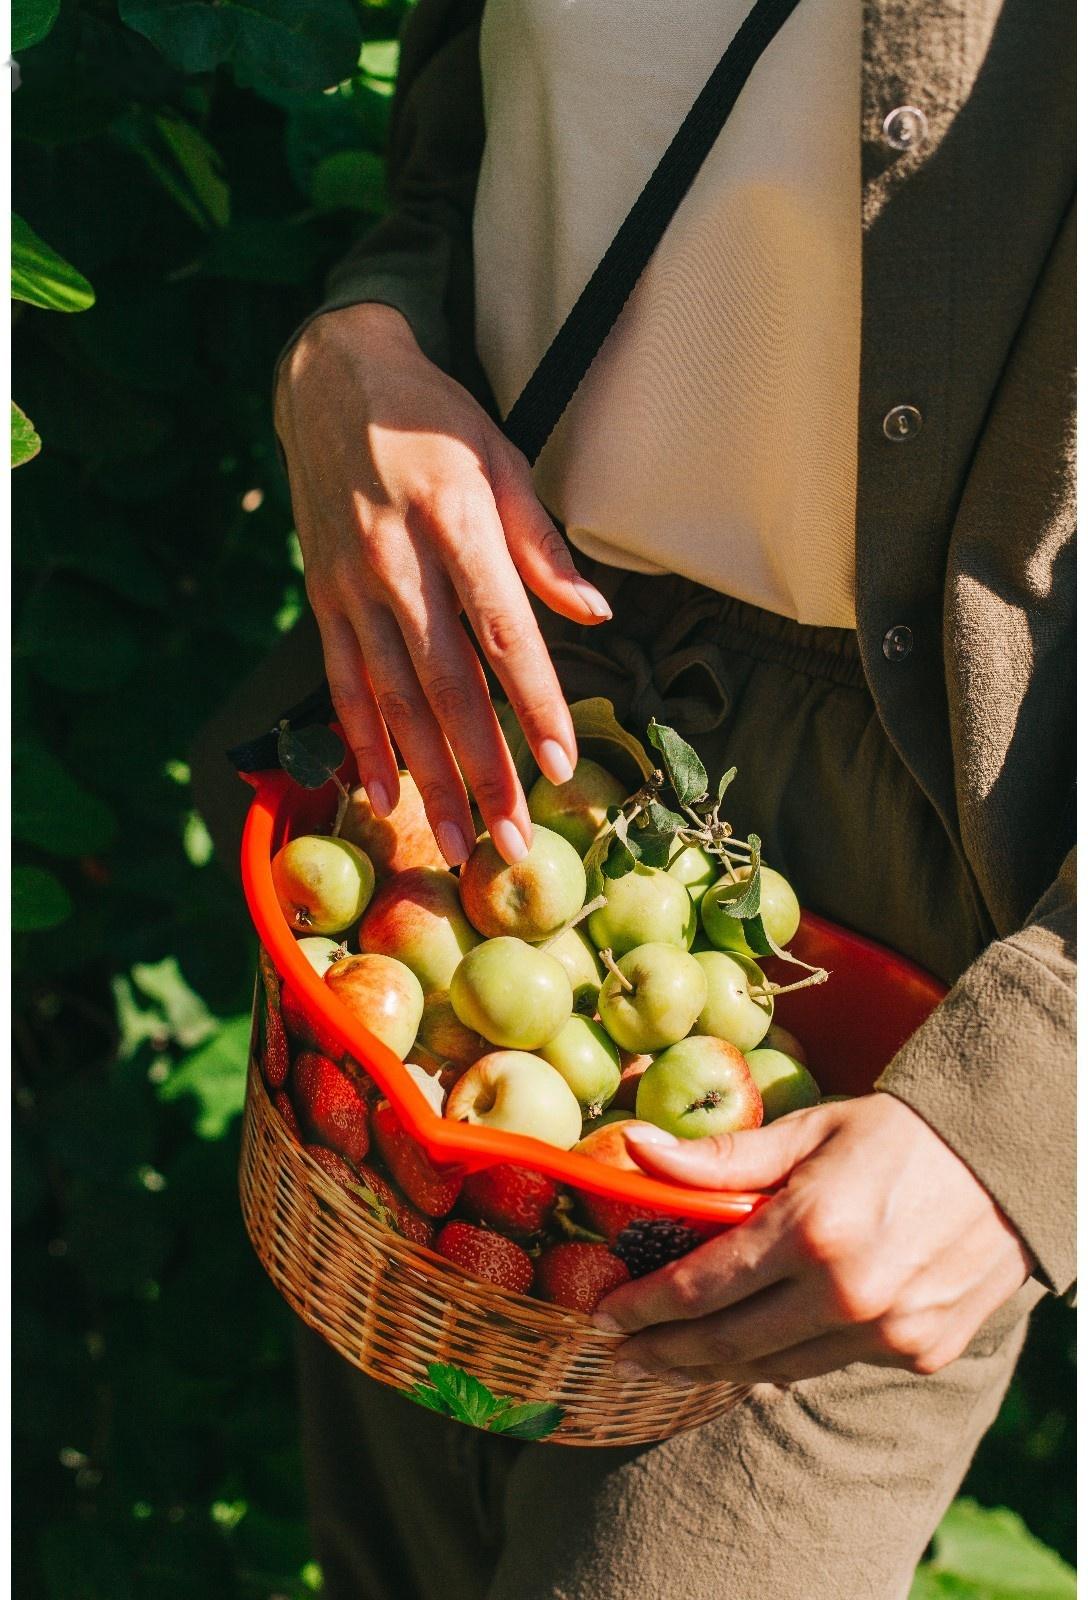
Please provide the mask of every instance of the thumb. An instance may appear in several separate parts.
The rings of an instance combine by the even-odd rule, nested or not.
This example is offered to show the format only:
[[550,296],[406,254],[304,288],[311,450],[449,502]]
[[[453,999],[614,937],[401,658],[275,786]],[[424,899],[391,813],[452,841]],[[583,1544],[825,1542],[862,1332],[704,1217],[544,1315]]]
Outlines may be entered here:
[[630,1154],[648,1174],[692,1187],[737,1191],[770,1188],[783,1182],[795,1167],[823,1143],[830,1131],[830,1122],[818,1107],[811,1111],[788,1116],[767,1127],[690,1140],[673,1140],[661,1130],[621,1126]]

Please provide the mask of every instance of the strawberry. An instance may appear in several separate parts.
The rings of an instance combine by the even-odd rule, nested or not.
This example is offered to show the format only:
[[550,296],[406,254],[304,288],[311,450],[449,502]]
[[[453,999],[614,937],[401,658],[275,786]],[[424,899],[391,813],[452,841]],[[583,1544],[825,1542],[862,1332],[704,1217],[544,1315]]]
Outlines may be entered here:
[[280,1090],[286,1082],[290,1067],[290,1052],[280,1007],[280,986],[277,973],[266,951],[262,947],[259,952],[259,966],[265,998],[264,1014],[263,1045],[260,1055],[260,1066],[266,1083],[270,1090]]
[[546,1247],[535,1264],[534,1291],[539,1298],[573,1310],[588,1313],[592,1312],[601,1298],[631,1278],[627,1266],[603,1244],[565,1242]]
[[469,1216],[509,1236],[527,1238],[543,1230],[551,1221],[558,1196],[557,1186],[550,1178],[533,1170],[506,1164],[501,1164],[469,1174],[465,1179],[462,1192],[463,1207]]
[[581,1211],[586,1223],[591,1230],[603,1236],[609,1245],[614,1245],[619,1234],[632,1223],[663,1215],[643,1205],[596,1194],[586,1191],[579,1191],[578,1198]]
[[307,1143],[304,1148],[306,1152],[326,1173],[330,1177],[349,1193],[357,1198],[359,1181],[354,1171],[342,1157],[326,1147]]
[[320,1054],[307,1052],[297,1057],[294,1064],[295,1105],[302,1125],[312,1140],[327,1145],[349,1161],[359,1161],[367,1153],[369,1142],[366,1104],[350,1080],[335,1062]]
[[281,1014],[288,1033],[303,1049],[316,1052],[338,1062],[345,1054],[343,1046],[328,1026],[310,1012],[298,996],[284,983],[281,1001]]
[[273,1103],[283,1120],[292,1136],[299,1142],[303,1142],[302,1131],[293,1104],[287,1092],[282,1089],[273,1094]]
[[533,1264],[528,1254],[517,1245],[501,1235],[455,1219],[445,1224],[439,1233],[434,1246],[435,1250],[470,1275],[521,1294],[528,1293],[533,1277]]
[[435,1230],[434,1225],[406,1201],[374,1167],[361,1163],[359,1167],[360,1180],[370,1194],[361,1196],[362,1202],[375,1212],[379,1220],[413,1242],[430,1247],[433,1243]]
[[377,1147],[392,1177],[415,1207],[429,1217],[442,1217],[452,1209],[460,1194],[462,1181],[460,1174],[450,1175],[439,1170],[431,1162],[423,1149],[404,1129],[391,1105],[383,1100],[372,1112],[372,1124]]

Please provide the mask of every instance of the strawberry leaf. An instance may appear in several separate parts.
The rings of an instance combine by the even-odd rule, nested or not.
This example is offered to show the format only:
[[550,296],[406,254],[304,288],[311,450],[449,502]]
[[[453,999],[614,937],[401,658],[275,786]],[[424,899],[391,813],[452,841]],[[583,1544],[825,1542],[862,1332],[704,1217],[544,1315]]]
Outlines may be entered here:
[[647,732],[650,743],[660,751],[666,774],[680,804],[689,805],[705,796],[708,791],[708,780],[705,767],[693,748],[670,728],[651,720]]
[[280,765],[295,782],[308,789],[320,788],[334,777],[345,758],[345,747],[337,735],[324,724],[315,724],[296,731],[282,723],[277,742],[277,752]]
[[486,1430],[518,1439],[534,1441],[543,1439],[555,1432],[565,1418],[565,1410],[557,1405],[545,1402],[531,1402],[511,1405],[491,1420]]
[[482,1428],[503,1408],[502,1402],[478,1379],[456,1366],[433,1363],[428,1368],[428,1376],[433,1386],[446,1403],[449,1415],[457,1420]]

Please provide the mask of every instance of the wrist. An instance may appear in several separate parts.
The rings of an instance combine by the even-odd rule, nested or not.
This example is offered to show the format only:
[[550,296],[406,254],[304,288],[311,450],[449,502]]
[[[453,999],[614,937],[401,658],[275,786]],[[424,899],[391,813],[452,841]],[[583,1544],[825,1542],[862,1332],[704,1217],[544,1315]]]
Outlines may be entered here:
[[345,356],[357,357],[364,352],[374,355],[419,352],[410,324],[404,315],[394,307],[378,302],[361,302],[356,304],[321,312],[306,325],[281,361],[276,376],[274,396],[277,428],[280,423],[281,408],[294,385],[304,377],[332,365],[340,366]]

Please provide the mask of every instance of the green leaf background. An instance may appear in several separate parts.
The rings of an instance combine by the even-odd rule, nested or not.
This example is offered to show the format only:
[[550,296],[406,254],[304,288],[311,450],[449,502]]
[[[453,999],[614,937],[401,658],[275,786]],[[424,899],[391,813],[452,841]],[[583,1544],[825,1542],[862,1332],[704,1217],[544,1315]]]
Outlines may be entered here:
[[[271,426],[268,383],[278,348],[319,297],[325,272],[384,203],[380,161],[404,8],[400,0],[15,0],[12,33],[22,81],[13,99],[14,319],[13,479],[13,1285],[13,1588],[22,1600],[261,1600],[310,1597],[320,1588],[305,1523],[292,1369],[292,1319],[258,1268],[239,1221],[236,1185],[239,1116],[256,952],[239,891],[198,826],[188,764],[195,733],[302,606],[289,500]],[[1018,1378],[972,1467],[967,1489],[984,1506],[1011,1505],[1039,1539],[1071,1556],[1073,1529],[1070,1313],[1051,1301],[1040,1308]],[[577,713],[589,754],[621,764],[633,787],[647,770],[644,754],[597,700]],[[922,1574],[932,1593],[989,1593],[958,1545],[940,1544]],[[509,1432],[535,1423],[506,1407]]]

